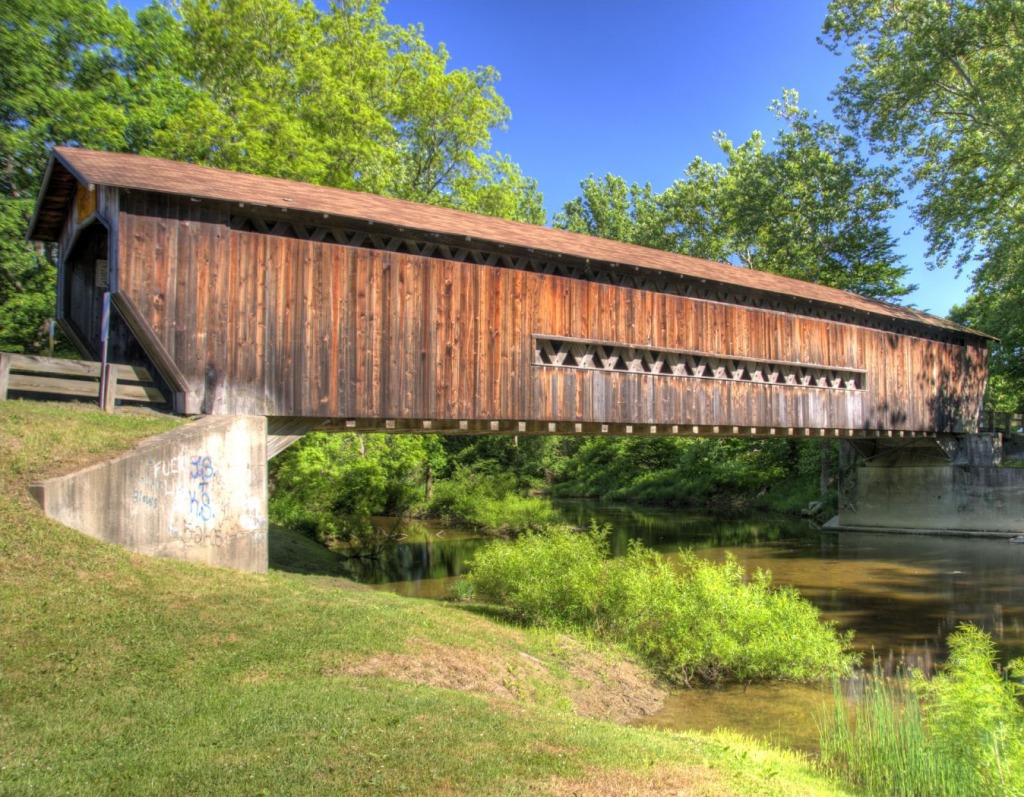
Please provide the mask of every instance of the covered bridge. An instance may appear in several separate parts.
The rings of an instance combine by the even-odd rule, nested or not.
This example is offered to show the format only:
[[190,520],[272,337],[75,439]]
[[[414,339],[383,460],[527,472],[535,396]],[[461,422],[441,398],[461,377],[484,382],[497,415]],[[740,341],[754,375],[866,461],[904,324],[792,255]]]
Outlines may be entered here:
[[153,370],[177,412],[207,416],[107,464],[39,485],[37,494],[47,513],[80,530],[147,553],[259,571],[267,567],[266,458],[311,429],[541,433],[804,435],[841,437],[876,465],[911,448],[913,468],[862,467],[844,490],[839,519],[848,525],[1009,530],[1020,520],[1022,489],[1013,469],[991,469],[986,440],[960,437],[976,425],[986,381],[986,336],[921,312],[792,279],[571,233],[358,193],[130,155],[57,147],[49,162],[29,236],[59,245],[57,319],[84,357]]
[[986,336],[925,313],[802,281],[588,236],[359,193],[145,157],[58,147],[51,155],[29,237],[59,244],[58,322],[84,356],[98,360],[104,341],[102,295],[109,291],[113,309],[106,343],[110,360],[155,368],[181,413],[267,416],[271,432],[301,432],[313,428],[532,432],[887,435],[951,433],[973,428],[986,384]]

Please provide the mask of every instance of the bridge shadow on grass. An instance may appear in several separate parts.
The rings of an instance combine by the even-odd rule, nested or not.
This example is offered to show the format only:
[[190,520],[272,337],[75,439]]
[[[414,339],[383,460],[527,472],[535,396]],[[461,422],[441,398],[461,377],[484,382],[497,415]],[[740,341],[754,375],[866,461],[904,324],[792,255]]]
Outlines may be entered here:
[[340,555],[300,533],[271,523],[268,532],[268,563],[270,569],[306,575],[345,576],[343,564]]

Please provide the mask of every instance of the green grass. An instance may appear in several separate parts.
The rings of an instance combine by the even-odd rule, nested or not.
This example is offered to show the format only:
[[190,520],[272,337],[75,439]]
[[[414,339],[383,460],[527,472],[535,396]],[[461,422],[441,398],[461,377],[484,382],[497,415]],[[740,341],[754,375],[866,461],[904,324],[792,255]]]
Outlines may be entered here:
[[[731,735],[681,734],[626,727],[578,716],[570,709],[579,649],[556,635],[507,627],[454,605],[416,601],[363,589],[343,579],[275,571],[261,576],[144,557],[92,539],[47,520],[24,492],[28,481],[67,471],[130,447],[136,439],[172,427],[175,421],[155,416],[111,416],[74,406],[0,401],[0,795],[497,795],[644,794],[749,795],[833,795],[842,794],[799,756],[771,751]],[[498,669],[491,692],[457,680],[428,686],[429,674],[472,662]],[[314,567],[294,540],[287,551],[291,568]],[[611,670],[617,656],[605,654]]]
[[302,574],[337,575],[341,573],[340,558],[338,553],[317,542],[305,534],[271,522],[268,536],[269,558],[273,568],[280,571]]

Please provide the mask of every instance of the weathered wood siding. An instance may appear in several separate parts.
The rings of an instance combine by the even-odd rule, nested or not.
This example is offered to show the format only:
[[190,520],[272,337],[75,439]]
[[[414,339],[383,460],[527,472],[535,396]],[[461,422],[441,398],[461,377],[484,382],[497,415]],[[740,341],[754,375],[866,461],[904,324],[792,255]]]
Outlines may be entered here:
[[[477,419],[858,430],[953,431],[977,416],[985,374],[983,344],[962,346],[824,320],[554,276],[231,229],[228,206],[137,192],[122,196],[119,223],[118,289],[135,305],[200,398],[204,412],[333,418]],[[863,371],[865,389],[835,389],[581,369],[535,364],[535,336],[580,339],[659,349],[717,353],[731,357]]]

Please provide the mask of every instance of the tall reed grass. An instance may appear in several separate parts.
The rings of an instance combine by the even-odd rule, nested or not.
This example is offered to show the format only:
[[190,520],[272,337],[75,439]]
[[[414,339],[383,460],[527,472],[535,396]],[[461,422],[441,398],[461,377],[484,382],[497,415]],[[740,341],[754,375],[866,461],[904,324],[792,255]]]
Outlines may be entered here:
[[958,768],[954,762],[936,757],[931,752],[921,713],[920,700],[906,677],[884,675],[877,671],[862,678],[863,689],[856,698],[856,708],[850,708],[847,694],[838,680],[835,685],[833,713],[822,725],[820,733],[820,752],[822,764],[830,772],[858,786],[868,795],[882,797],[938,797],[945,795],[966,794]]
[[[878,670],[863,678],[863,689],[849,702],[837,682],[833,711],[820,726],[821,764],[827,771],[860,788],[868,797],[1022,797],[1024,793],[1024,712],[1019,701],[1021,687],[997,668],[994,645],[985,633],[972,625],[962,625],[949,639],[950,659],[930,681],[917,671],[909,675],[885,676]],[[1017,662],[1010,664],[1011,673],[1017,670]]]

